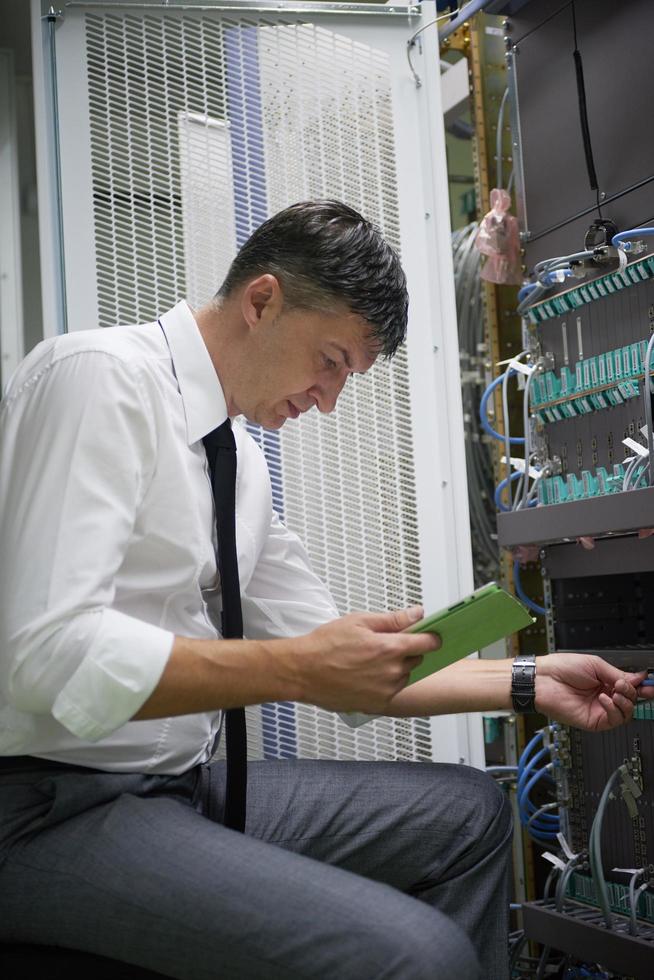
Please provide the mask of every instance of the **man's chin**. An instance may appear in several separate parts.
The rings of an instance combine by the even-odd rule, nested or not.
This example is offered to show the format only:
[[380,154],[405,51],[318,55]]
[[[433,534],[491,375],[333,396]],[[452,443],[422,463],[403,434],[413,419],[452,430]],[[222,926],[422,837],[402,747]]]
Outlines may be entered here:
[[275,431],[281,429],[284,424],[287,420],[286,416],[275,415],[253,418],[246,416],[248,422],[259,425],[265,429]]

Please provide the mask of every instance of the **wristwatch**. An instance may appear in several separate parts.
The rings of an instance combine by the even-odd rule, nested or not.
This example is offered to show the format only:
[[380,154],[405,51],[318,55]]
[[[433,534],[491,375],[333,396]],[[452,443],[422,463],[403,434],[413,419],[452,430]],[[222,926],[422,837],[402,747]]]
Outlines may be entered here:
[[520,655],[514,658],[512,666],[511,687],[513,710],[517,713],[535,712],[535,693],[536,659],[535,654],[528,655]]

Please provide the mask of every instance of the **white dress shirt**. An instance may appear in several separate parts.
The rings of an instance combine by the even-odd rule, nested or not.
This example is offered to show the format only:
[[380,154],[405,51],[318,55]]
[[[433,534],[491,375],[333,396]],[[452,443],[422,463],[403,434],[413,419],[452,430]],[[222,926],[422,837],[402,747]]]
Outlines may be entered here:
[[[220,609],[212,493],[202,438],[227,418],[225,399],[215,370],[190,308],[182,301],[156,323],[79,332],[44,341],[29,354],[13,376],[0,410],[0,755],[31,755],[108,770],[177,773],[209,758],[220,724],[220,712],[129,722],[158,684],[176,636],[216,638]],[[310,568],[303,546],[274,514],[268,469],[261,451],[242,426],[237,425],[237,542],[245,635],[250,638],[297,636],[337,616],[329,591]]]

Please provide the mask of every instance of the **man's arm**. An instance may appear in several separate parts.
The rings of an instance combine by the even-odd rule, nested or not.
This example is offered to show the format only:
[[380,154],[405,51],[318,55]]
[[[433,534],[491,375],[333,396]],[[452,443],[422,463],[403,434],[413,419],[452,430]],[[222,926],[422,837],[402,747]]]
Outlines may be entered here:
[[402,632],[423,615],[420,606],[383,614],[362,613],[345,616],[299,637],[268,640],[198,640],[176,637],[171,654],[157,686],[132,719],[139,720],[255,704],[270,700],[297,700],[330,710],[384,713],[395,695],[405,686],[410,672],[438,641],[428,634],[411,634]]
[[[639,687],[646,674],[625,673],[598,657],[579,654],[559,653],[537,658],[536,685],[536,708],[553,719],[583,729],[603,731],[630,720],[637,697],[653,698],[654,690],[650,687]],[[511,659],[503,660],[462,660],[400,691],[392,700],[388,714],[401,716],[415,716],[461,712],[511,709]]]
[[61,354],[51,341],[35,349],[21,368],[0,410],[0,555],[0,690],[5,701],[18,710],[37,715],[51,715],[78,738],[93,741],[104,737],[128,721],[154,688],[169,657],[174,638],[171,632],[114,609],[115,577],[123,561],[139,507],[157,460],[156,432],[144,379],[139,371],[102,350],[76,352],[73,338],[68,339]]

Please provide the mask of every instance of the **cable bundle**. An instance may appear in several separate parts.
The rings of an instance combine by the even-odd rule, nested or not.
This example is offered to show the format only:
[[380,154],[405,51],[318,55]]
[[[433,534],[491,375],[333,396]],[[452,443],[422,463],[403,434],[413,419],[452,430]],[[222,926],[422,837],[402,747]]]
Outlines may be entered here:
[[558,726],[552,725],[537,732],[527,745],[520,757],[518,764],[517,792],[520,820],[521,824],[536,842],[543,844],[555,841],[560,830],[559,814],[550,812],[559,805],[555,802],[549,802],[539,807],[531,800],[530,794],[536,785],[544,779],[553,783],[551,774],[554,763],[549,761],[551,749],[546,740],[546,733],[558,731]]
[[465,381],[465,368],[473,369],[484,348],[485,341],[482,299],[482,286],[479,273],[480,255],[474,244],[478,229],[478,223],[472,223],[452,234],[452,241],[459,340],[463,373],[462,395],[465,430],[465,449],[475,577],[477,584],[496,578],[498,573],[498,556],[494,507],[494,486],[493,463],[490,449],[483,437],[483,427],[479,420],[479,401],[478,382]]

